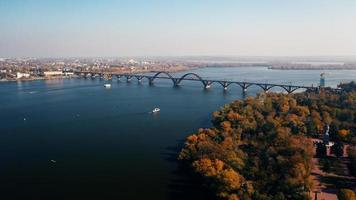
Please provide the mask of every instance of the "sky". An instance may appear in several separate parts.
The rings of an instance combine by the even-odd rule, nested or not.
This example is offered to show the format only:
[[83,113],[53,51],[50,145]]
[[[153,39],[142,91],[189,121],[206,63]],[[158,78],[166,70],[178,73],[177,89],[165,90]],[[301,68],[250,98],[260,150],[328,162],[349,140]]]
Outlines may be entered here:
[[356,0],[350,0],[99,0],[0,0],[0,57],[92,57],[107,56],[111,57],[130,56],[356,56]]

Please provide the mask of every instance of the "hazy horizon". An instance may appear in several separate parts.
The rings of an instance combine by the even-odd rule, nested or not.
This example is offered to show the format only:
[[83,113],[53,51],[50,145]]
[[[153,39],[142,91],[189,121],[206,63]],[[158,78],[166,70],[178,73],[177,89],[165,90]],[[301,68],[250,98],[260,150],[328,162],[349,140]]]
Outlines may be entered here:
[[55,0],[51,1],[39,0],[35,1],[17,0],[0,0],[0,57],[36,57],[40,58],[57,57],[162,57],[207,56],[250,57],[356,57],[356,28],[353,21],[356,17],[356,2],[348,0],[335,1],[331,0],[315,0],[285,1],[281,0],[259,1],[226,0],[220,1],[193,1],[183,0],[167,1],[155,0],[151,1],[135,0],[131,1],[125,0],[83,1]]

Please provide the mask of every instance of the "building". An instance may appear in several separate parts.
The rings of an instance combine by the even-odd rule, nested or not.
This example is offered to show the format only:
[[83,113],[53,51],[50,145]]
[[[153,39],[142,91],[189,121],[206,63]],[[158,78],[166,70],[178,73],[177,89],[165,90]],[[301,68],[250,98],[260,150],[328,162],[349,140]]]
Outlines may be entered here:
[[63,76],[63,72],[61,71],[46,71],[42,73],[44,74],[43,75],[46,77],[61,76]]
[[330,142],[329,139],[329,125],[326,125],[325,128],[325,132],[323,138],[323,143],[328,146]]
[[65,76],[73,76],[74,74],[74,72],[70,71],[64,71],[63,74]]
[[16,75],[17,80],[18,79],[25,78],[29,78],[30,76],[30,74],[29,73],[25,73],[17,72]]
[[325,73],[321,73],[320,76],[320,87],[325,87]]

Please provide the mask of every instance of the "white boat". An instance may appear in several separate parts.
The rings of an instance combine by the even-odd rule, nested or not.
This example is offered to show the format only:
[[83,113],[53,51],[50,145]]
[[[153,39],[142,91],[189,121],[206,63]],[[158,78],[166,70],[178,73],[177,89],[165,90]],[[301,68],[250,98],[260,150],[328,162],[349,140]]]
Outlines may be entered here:
[[104,87],[107,88],[111,88],[111,84],[104,84]]
[[156,113],[160,111],[160,108],[154,108],[152,111],[152,113]]
[[51,163],[56,163],[56,160],[50,160]]

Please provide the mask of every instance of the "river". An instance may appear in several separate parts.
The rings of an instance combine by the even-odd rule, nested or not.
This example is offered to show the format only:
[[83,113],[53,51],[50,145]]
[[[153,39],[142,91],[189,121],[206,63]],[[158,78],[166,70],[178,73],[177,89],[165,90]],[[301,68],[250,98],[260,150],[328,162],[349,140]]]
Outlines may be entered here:
[[[152,199],[156,200],[173,199],[207,199],[207,193],[189,175],[182,173],[176,161],[177,153],[181,147],[186,136],[197,131],[198,127],[210,127],[211,113],[227,103],[244,97],[239,86],[232,85],[225,92],[220,85],[214,85],[209,89],[203,89],[202,84],[198,82],[183,81],[180,87],[173,87],[170,80],[156,80],[153,86],[148,85],[147,79],[140,84],[134,79],[128,84],[124,79],[120,81],[115,80],[110,81],[75,78],[71,79],[27,81],[19,82],[0,82],[0,199]],[[321,71],[297,70],[272,70],[262,67],[242,68],[202,68],[191,71],[205,78],[213,79],[278,83],[288,83],[305,85],[318,84]],[[345,70],[337,71],[326,71],[326,85],[336,86],[338,82],[356,80],[356,71]],[[251,86],[246,95],[254,95],[261,90]],[[148,113],[155,107],[159,107],[162,111],[156,115]],[[112,85],[112,89],[107,89],[102,86],[109,81]],[[172,73],[178,77],[186,72]]]

